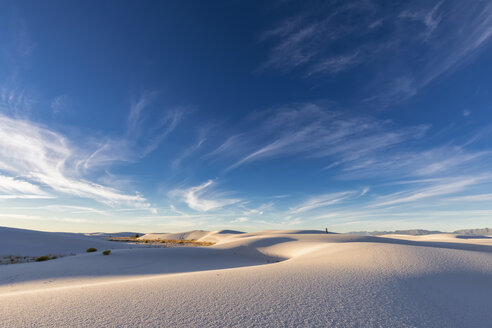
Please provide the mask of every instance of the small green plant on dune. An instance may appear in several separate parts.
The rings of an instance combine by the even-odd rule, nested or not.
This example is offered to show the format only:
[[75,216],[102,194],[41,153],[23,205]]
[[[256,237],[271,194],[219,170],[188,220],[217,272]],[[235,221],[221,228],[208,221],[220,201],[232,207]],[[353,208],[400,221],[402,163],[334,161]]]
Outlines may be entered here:
[[37,262],[46,261],[50,259],[49,256],[41,256],[39,257],[38,257],[34,260]]
[[106,250],[101,253],[104,255],[110,255],[111,251],[110,250]]
[[59,256],[55,255],[45,255],[43,256],[42,256],[35,258],[35,261],[38,262],[50,260],[55,259]]
[[140,237],[138,233],[136,234],[135,235],[135,236],[133,237],[138,238]]
[[95,248],[89,248],[85,251],[89,253],[90,252],[95,252],[98,250]]

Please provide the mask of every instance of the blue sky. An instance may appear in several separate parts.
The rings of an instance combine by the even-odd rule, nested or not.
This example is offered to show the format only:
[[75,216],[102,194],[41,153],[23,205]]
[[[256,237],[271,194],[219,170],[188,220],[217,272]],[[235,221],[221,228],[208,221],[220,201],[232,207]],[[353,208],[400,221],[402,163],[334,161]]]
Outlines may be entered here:
[[169,231],[230,229],[245,230],[318,228],[337,231],[384,230],[415,228],[449,230],[492,226],[492,2],[462,0],[396,2],[359,0],[351,1],[181,1],[177,2],[147,1],[3,1],[0,20],[0,225],[56,231]]

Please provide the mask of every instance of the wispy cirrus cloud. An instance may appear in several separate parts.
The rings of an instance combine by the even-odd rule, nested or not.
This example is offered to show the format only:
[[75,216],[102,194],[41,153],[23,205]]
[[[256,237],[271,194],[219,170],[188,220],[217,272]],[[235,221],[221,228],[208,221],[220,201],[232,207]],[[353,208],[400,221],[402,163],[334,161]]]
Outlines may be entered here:
[[249,221],[249,218],[245,217],[239,217],[231,221],[231,223],[244,223]]
[[[492,33],[492,4],[488,1],[477,1],[465,3],[458,0],[449,1],[431,1],[403,2],[387,7],[384,2],[378,1],[327,2],[322,4],[318,2],[304,2],[301,10],[296,6],[292,6],[292,14],[263,33],[261,40],[271,45],[266,59],[260,68],[279,70],[285,72],[298,71],[309,77],[322,74],[332,75],[362,66],[367,77],[365,101],[375,102],[382,106],[386,106],[403,101],[415,95],[418,91],[443,74],[457,67],[473,58],[483,45],[490,41]],[[286,2],[283,8],[289,13],[290,4]],[[419,56],[413,56],[414,49],[418,49]]]
[[171,162],[171,166],[174,171],[177,171],[183,168],[183,163],[201,150],[202,150],[208,138],[208,135],[213,125],[209,125],[205,124],[199,128],[197,134],[197,138],[191,145],[187,147],[180,153]]
[[184,107],[176,107],[164,110],[159,106],[157,101],[160,95],[159,91],[144,91],[131,105],[128,120],[127,139],[134,141],[142,148],[140,156],[145,156],[157,148],[160,144],[179,124],[189,110]]
[[11,38],[12,36],[12,42],[15,46],[11,48],[15,51],[15,56],[23,58],[28,57],[32,54],[36,47],[36,44],[32,38],[29,30],[25,20],[19,13],[18,11],[14,10],[11,21],[11,27],[13,32]]
[[58,95],[60,96],[56,96],[51,102],[51,108],[54,114],[55,112],[55,114],[59,113],[65,109],[68,105],[68,96],[66,95]]
[[224,192],[218,192],[213,190],[214,183],[213,179],[208,181],[200,185],[182,189],[176,189],[171,191],[170,194],[173,197],[178,197],[182,202],[186,203],[189,208],[202,212],[206,212],[211,210],[218,209],[241,202],[241,199],[229,198]]
[[447,199],[446,200],[454,202],[481,202],[488,201],[486,202],[492,201],[492,193],[478,193],[480,194],[467,195],[465,196],[451,197]]
[[316,104],[307,103],[281,107],[266,111],[253,120],[254,127],[230,137],[207,156],[240,157],[234,163],[228,166],[227,171],[232,170],[249,163],[270,158],[278,157],[299,156],[307,158],[327,158],[327,167],[350,163],[392,148],[409,140],[418,139],[425,135],[428,127],[424,125],[401,128],[393,127],[390,121],[377,120],[367,116],[356,116],[348,117],[335,110],[327,110]]
[[83,206],[63,205],[49,205],[41,207],[41,209],[46,210],[52,211],[67,212],[73,214],[86,214],[93,213],[106,216],[110,214],[108,213],[110,212],[90,207]]
[[414,202],[420,202],[424,200],[440,197],[440,196],[456,194],[465,190],[470,187],[485,183],[490,182],[490,176],[473,176],[469,177],[446,178],[442,179],[434,179],[419,181],[408,181],[405,183],[418,184],[418,187],[412,187],[408,189],[379,197],[375,201],[370,207],[379,207],[392,206]]
[[308,199],[304,202],[300,204],[295,207],[291,208],[289,212],[292,214],[296,214],[320,208],[322,208],[340,203],[356,195],[358,193],[355,191],[348,191],[344,192],[341,192],[324,194],[315,196]]
[[442,18],[442,13],[437,12],[443,3],[443,1],[440,1],[433,7],[429,10],[428,8],[414,8],[412,7],[405,10],[398,15],[399,18],[405,18],[411,20],[419,21],[426,27],[422,34],[424,39],[427,40],[438,26]]
[[343,167],[342,176],[355,178],[362,177],[373,177],[380,176],[382,171],[388,177],[412,177],[443,176],[463,172],[463,170],[470,172],[480,173],[487,169],[485,164],[492,155],[491,151],[486,149],[479,151],[468,150],[464,145],[448,145],[431,147],[418,151],[414,150],[398,149],[388,153],[375,154],[369,153],[350,162],[346,162]]
[[0,110],[5,113],[16,115],[30,112],[37,100],[30,89],[25,87],[20,83],[22,73],[30,61],[30,58],[36,48],[36,44],[31,37],[26,21],[17,10],[12,10],[10,17],[5,23],[5,34],[2,40],[2,50],[0,54],[1,61],[5,63],[4,70],[0,79]]
[[361,61],[359,57],[360,51],[358,50],[353,51],[353,52],[325,58],[310,67],[307,71],[307,77],[315,74],[326,73],[335,74],[344,71],[356,65]]
[[4,112],[8,112],[16,115],[20,113],[25,113],[30,111],[32,107],[36,102],[35,99],[29,92],[22,88],[15,86],[15,83],[8,83],[0,87],[0,109]]
[[48,195],[50,190],[58,193],[92,199],[110,206],[116,206],[125,205],[143,208],[150,208],[150,205],[142,195],[138,194],[132,195],[124,193],[116,189],[95,183],[80,175],[77,169],[77,164],[86,154],[75,146],[65,137],[58,133],[26,120],[10,118],[0,114],[0,171],[9,174],[10,176],[2,175],[3,186],[1,190],[9,192],[15,191],[24,195],[28,194],[42,196]]
[[135,101],[132,102],[128,116],[127,122],[128,126],[128,133],[134,135],[138,135],[142,134],[143,124],[142,124],[145,119],[145,109],[149,107],[157,98],[159,96],[159,92],[155,91],[146,91]]
[[361,1],[350,3],[330,3],[320,7],[324,12],[320,16],[319,5],[316,10],[312,10],[308,5],[305,11],[300,13],[298,11],[292,16],[287,18],[269,30],[263,33],[260,39],[266,42],[273,42],[273,46],[270,50],[268,58],[261,66],[262,69],[274,68],[284,71],[290,71],[297,68],[311,67],[313,63],[319,64],[328,59],[322,55],[330,49],[333,44],[347,36],[351,35],[356,29],[354,24],[342,24],[336,23],[339,17],[348,13],[361,12],[368,10],[372,10],[370,6]]
[[[141,159],[159,147],[168,135],[172,133],[182,121],[189,109],[181,106],[168,106],[164,108],[159,101],[161,95],[159,91],[153,90],[148,90],[140,93],[130,104],[124,133],[118,135],[101,133],[97,131],[90,131],[84,136],[85,144],[80,146],[84,150],[84,155],[78,157],[75,166],[76,170],[84,174],[122,162],[134,162]],[[10,28],[11,32],[8,44],[2,54],[5,61],[10,63],[9,68],[10,70],[0,85],[0,112],[15,118],[26,119],[32,117],[34,112],[37,111],[36,116],[39,117],[39,110],[43,105],[51,107],[52,114],[58,113],[72,103],[67,95],[59,95],[51,99],[50,103],[44,103],[43,95],[32,91],[37,89],[26,87],[22,80],[23,73],[35,48],[36,44],[31,38],[25,21],[18,13],[14,11]]]
[[176,107],[165,110],[157,110],[152,108],[155,104],[160,92],[152,91],[154,92],[144,92],[136,101],[131,104],[127,120],[127,129],[125,135],[115,136],[103,136],[101,141],[96,141],[96,146],[94,151],[85,160],[78,163],[79,168],[87,170],[104,166],[117,162],[133,162],[142,158],[157,149],[167,136],[173,132],[186,115],[188,109],[184,107]]
[[5,194],[0,196],[5,199],[8,198],[29,198],[31,199],[36,198],[53,198],[49,194],[44,191],[38,186],[27,181],[21,179],[17,179],[13,177],[6,176],[0,175],[0,192],[5,193]]
[[[476,135],[440,145],[434,138],[442,139],[442,135],[425,125],[400,127],[388,120],[379,120],[368,116],[356,115],[346,116],[335,110],[329,110],[315,104],[295,104],[265,111],[251,116],[242,130],[229,137],[207,156],[232,162],[225,171],[231,171],[250,164],[275,158],[293,158],[325,163],[325,167],[319,173],[333,176],[338,180],[344,180],[353,185],[352,190],[314,195],[293,207],[282,210],[269,209],[267,216],[274,222],[285,222],[296,219],[306,222],[306,213],[334,213],[333,209],[347,211],[348,206],[361,211],[356,217],[344,216],[348,220],[385,215],[390,221],[390,215],[384,212],[396,207],[406,213],[413,211],[413,207],[430,207],[446,198],[466,195],[472,199],[487,199],[486,195],[478,194],[476,188],[490,181],[485,179],[490,173],[490,167],[486,164],[491,160],[492,152],[486,148],[474,149],[473,143],[488,136],[489,130],[485,129]],[[353,183],[363,179],[366,186],[358,192],[359,187]],[[245,211],[242,215],[249,218],[249,212]]]

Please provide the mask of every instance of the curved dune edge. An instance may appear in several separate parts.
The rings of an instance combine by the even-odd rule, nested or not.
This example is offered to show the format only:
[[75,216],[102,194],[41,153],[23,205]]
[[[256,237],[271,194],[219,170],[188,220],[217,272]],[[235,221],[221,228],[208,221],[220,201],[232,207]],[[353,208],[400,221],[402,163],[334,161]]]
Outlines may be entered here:
[[[11,327],[20,326],[134,326],[183,325],[188,327],[309,326],[317,327],[334,326],[461,327],[468,326],[485,327],[492,319],[489,306],[492,289],[492,246],[485,240],[471,240],[466,243],[454,242],[453,236],[408,240],[384,237],[368,237],[295,231],[265,231],[254,233],[235,233],[207,232],[201,238],[217,238],[216,246],[201,248],[146,249],[142,248],[116,250],[108,258],[98,254],[80,255],[47,262],[2,266],[0,270],[10,269],[7,285],[0,274],[0,326]],[[51,268],[59,276],[33,280],[29,273],[35,269],[38,279],[41,271]],[[79,270],[89,270],[82,275],[66,276],[67,263]]]
[[[131,249],[125,249],[125,244],[103,241],[104,243],[115,244],[123,249],[115,249],[110,256],[102,256],[100,252],[78,255],[40,263],[29,263],[10,265],[0,267],[3,273],[0,277],[0,294],[15,291],[27,292],[34,289],[56,288],[66,286],[86,286],[93,281],[98,285],[106,282],[113,283],[117,280],[139,279],[143,276],[193,273],[201,271],[230,269],[276,263],[288,260],[292,261],[317,256],[322,257],[337,251],[385,245],[415,247],[473,251],[492,254],[492,239],[459,239],[454,235],[447,234],[420,236],[392,235],[378,237],[370,236],[356,236],[344,234],[327,234],[321,231],[283,230],[248,233],[221,230],[212,232],[202,231],[193,231],[176,234],[148,234],[140,237],[146,239],[194,239],[200,241],[215,241],[215,245],[211,247],[189,248],[152,248],[138,247]],[[61,248],[59,236],[54,234],[53,239]],[[33,232],[27,231],[30,238]]]

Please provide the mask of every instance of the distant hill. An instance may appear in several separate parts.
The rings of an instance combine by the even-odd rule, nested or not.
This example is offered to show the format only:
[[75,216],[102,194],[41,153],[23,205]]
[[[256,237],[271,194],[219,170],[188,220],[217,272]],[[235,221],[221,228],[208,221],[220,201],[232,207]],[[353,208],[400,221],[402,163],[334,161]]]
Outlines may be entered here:
[[349,232],[349,234],[358,235],[364,235],[373,236],[391,234],[413,235],[424,235],[433,234],[444,233],[440,231],[434,231],[419,229],[409,229],[411,230],[407,230],[385,231],[361,231]]
[[[385,231],[359,231],[349,232],[349,234],[358,235],[374,236],[390,234],[414,235],[425,235],[432,234],[447,233],[447,232],[419,229],[411,229],[407,230]],[[482,228],[480,229],[466,229],[458,230],[451,233],[457,234],[472,235],[492,235],[492,228]]]
[[492,229],[490,228],[479,228],[475,229],[465,229],[454,231],[455,234],[475,235],[492,235]]

